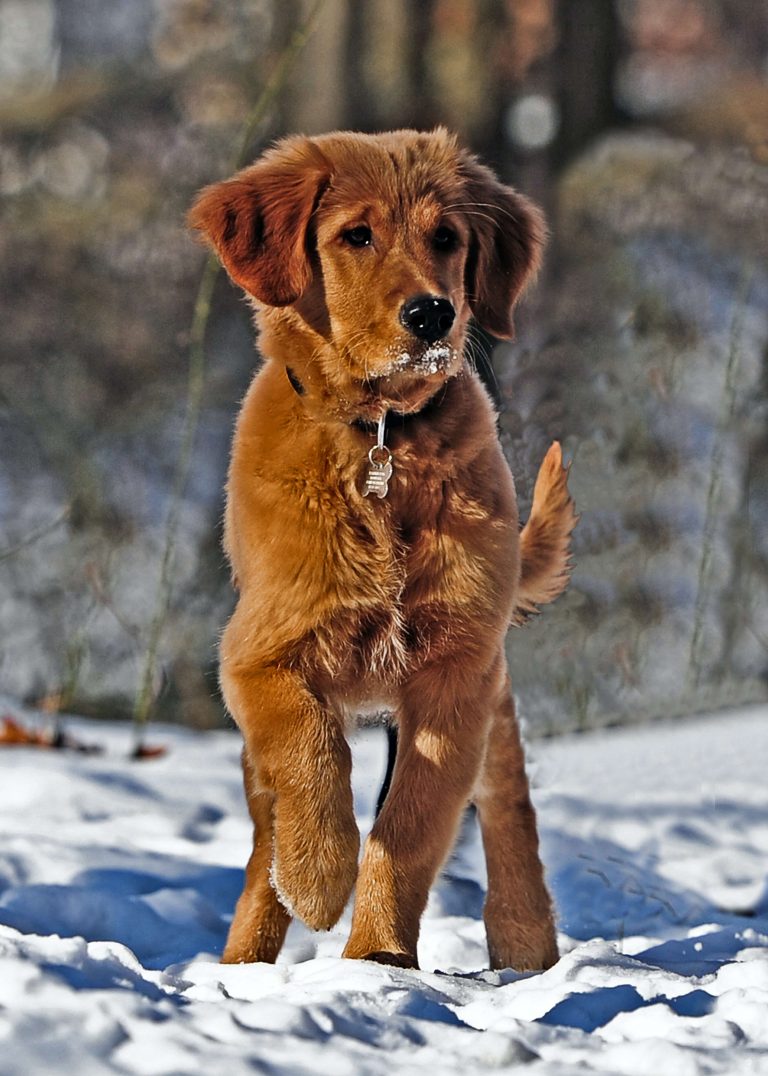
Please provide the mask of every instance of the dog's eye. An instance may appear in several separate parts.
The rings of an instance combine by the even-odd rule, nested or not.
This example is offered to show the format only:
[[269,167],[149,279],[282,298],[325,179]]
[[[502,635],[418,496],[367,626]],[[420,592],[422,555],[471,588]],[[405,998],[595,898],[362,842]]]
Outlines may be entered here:
[[354,247],[362,247],[370,245],[372,241],[372,233],[370,228],[364,225],[360,225],[342,232],[342,237],[346,243]]
[[458,237],[456,232],[448,226],[442,225],[437,228],[433,236],[433,244],[436,250],[443,252],[448,252],[454,250],[458,243]]

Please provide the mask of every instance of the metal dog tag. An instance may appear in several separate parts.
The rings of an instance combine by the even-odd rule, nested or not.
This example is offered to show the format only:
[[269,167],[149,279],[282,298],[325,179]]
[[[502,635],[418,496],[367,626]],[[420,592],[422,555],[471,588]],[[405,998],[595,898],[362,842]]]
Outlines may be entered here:
[[393,472],[391,452],[385,447],[377,445],[371,448],[368,455],[370,465],[363,490],[363,496],[375,495],[381,498],[387,497],[388,485]]
[[387,496],[389,481],[393,472],[391,453],[384,443],[386,416],[386,408],[380,416],[377,433],[377,444],[370,449],[368,454],[369,468],[363,490],[363,496],[375,495],[381,499]]

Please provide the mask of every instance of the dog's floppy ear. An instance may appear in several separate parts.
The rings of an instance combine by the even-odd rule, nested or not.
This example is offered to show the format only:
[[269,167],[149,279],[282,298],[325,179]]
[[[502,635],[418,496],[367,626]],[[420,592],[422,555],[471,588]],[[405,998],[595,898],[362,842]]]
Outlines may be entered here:
[[469,154],[464,154],[460,168],[465,184],[465,210],[473,234],[467,265],[467,296],[475,319],[484,328],[497,337],[510,338],[514,335],[512,308],[522,290],[540,266],[546,231],[543,214],[533,203],[510,187],[503,185],[491,171]]
[[253,165],[241,170],[231,179],[203,188],[188,214],[188,223],[200,232],[217,253],[232,280],[262,303],[272,306],[289,306],[302,295],[312,279],[306,237],[309,222],[328,181],[330,166],[315,144],[304,138],[292,138],[281,141]]

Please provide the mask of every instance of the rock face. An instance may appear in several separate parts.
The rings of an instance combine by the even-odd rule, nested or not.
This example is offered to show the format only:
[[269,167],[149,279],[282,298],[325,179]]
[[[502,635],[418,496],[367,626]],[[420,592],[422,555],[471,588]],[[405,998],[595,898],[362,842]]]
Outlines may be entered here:
[[765,421],[768,402],[768,169],[736,150],[700,148],[655,134],[609,137],[563,176],[554,230],[556,271],[536,317],[540,335],[496,352],[495,363],[503,397],[502,435],[516,474],[532,476],[550,438],[559,436],[573,459],[572,486],[582,518],[575,535],[575,570],[569,595],[524,629],[510,632],[509,647],[516,687],[532,727],[543,733],[765,697],[768,662],[768,438]]

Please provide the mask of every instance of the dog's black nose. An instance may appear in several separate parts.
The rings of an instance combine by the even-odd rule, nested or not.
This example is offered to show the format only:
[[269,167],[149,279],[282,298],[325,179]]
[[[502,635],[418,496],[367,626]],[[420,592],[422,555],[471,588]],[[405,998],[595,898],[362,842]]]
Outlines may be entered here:
[[449,300],[429,295],[422,295],[409,300],[402,306],[400,313],[400,321],[414,336],[429,343],[433,343],[447,336],[455,320],[455,311]]

